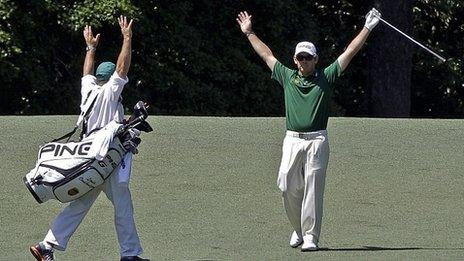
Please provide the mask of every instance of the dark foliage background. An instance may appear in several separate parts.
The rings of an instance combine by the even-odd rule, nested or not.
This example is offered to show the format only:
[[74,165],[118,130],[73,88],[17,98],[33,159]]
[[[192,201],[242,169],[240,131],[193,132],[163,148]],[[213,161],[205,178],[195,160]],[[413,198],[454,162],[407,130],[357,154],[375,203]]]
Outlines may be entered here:
[[123,94],[124,103],[128,110],[138,100],[147,100],[151,105],[152,113],[175,115],[210,115],[283,116],[283,92],[270,78],[270,72],[254,52],[236,24],[235,17],[240,10],[248,10],[253,16],[254,31],[271,48],[278,59],[288,66],[292,66],[292,53],[296,42],[307,39],[315,42],[320,54],[320,67],[330,64],[343,50],[363,26],[365,14],[373,7],[379,8],[385,19],[447,58],[448,62],[442,63],[383,24],[378,25],[369,38],[365,47],[352,62],[342,81],[338,84],[333,103],[333,115],[400,117],[444,117],[463,118],[464,74],[462,59],[464,51],[464,25],[460,17],[464,17],[464,9],[462,1],[426,0],[389,1],[385,0],[339,1],[266,0],[244,1],[226,0],[222,1],[200,0],[195,1],[117,0],[83,1],[59,0],[14,1],[0,0],[0,114],[78,114],[80,80],[85,49],[82,31],[85,24],[91,24],[95,33],[101,33],[101,41],[97,51],[97,63],[106,60],[116,61],[122,40],[116,18],[120,13],[135,19],[133,39],[133,62],[129,75],[130,81]]

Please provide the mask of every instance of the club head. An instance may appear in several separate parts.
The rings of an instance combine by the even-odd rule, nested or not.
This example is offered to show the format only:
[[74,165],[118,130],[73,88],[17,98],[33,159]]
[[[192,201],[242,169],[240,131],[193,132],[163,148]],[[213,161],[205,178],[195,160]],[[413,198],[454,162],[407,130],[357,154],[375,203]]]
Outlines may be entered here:
[[141,101],[140,101],[136,103],[133,108],[133,112],[129,119],[128,118],[127,122],[130,122],[139,117],[142,116],[143,119],[145,119],[148,117],[148,113],[147,108],[149,107],[145,102]]
[[145,121],[143,121],[141,122],[135,126],[134,127],[134,128],[144,132],[148,133],[152,131],[153,131],[153,130],[149,123]]
[[143,117],[145,120],[148,116],[148,114],[147,110],[148,106],[145,102],[141,101],[140,101],[136,103],[133,109],[134,109],[134,115],[135,113],[136,117],[143,116]]

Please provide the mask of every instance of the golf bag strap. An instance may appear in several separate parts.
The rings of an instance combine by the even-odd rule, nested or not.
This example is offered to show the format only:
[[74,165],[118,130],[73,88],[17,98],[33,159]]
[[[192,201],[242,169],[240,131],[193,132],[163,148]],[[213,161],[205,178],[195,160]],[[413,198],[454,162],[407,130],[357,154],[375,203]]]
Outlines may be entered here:
[[70,137],[77,131],[82,121],[82,130],[80,136],[80,140],[82,140],[87,128],[87,118],[95,103],[96,99],[100,93],[99,91],[95,90],[90,92],[89,92],[84,102],[84,106],[89,100],[90,97],[91,101],[91,102],[89,106],[83,110],[81,112],[75,126],[72,131],[56,139],[52,140],[52,142],[55,142],[68,138],[66,142],[69,142]]
[[56,142],[62,140],[66,138],[68,138],[67,142],[68,140],[69,142],[69,139],[77,130],[79,126],[75,126],[73,130],[70,132],[62,136],[51,141],[52,142]]
[[80,135],[80,139],[81,141],[84,137],[87,127],[87,122],[84,118],[84,120],[82,124],[82,129]]

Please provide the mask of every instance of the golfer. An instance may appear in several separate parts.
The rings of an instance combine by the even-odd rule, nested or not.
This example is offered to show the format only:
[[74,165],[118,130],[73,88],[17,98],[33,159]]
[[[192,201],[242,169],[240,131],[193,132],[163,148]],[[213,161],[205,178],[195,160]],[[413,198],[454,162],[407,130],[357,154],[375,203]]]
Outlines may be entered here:
[[[54,250],[65,250],[69,240],[97,198],[101,191],[104,191],[107,197],[112,203],[114,207],[114,221],[120,248],[121,261],[140,260],[149,260],[138,257],[142,251],[133,216],[133,207],[128,182],[120,182],[129,176],[130,170],[126,170],[130,164],[130,160],[125,167],[122,166],[101,185],[80,198],[72,202],[56,217],[43,241],[30,248],[31,253],[38,261],[54,261]],[[104,62],[98,66],[95,76],[93,76],[95,52],[100,38],[99,34],[94,37],[90,26],[86,26],[83,33],[87,45],[83,71],[81,95],[81,108],[85,105],[91,92],[99,92],[93,103],[93,107],[84,121],[84,134],[88,135],[93,132],[104,127],[113,120],[122,123],[124,115],[120,96],[124,86],[128,81],[127,76],[131,61],[132,19],[129,23],[126,17],[120,16],[118,20],[123,38],[123,43],[116,65],[110,62]]]
[[284,89],[286,116],[286,135],[283,142],[282,157],[278,175],[277,183],[283,194],[284,207],[290,222],[294,230],[290,238],[290,246],[295,248],[302,244],[301,251],[313,251],[318,250],[318,242],[320,237],[323,208],[323,198],[326,172],[329,156],[329,144],[326,130],[329,114],[330,102],[334,84],[363,45],[371,31],[379,22],[380,13],[373,8],[367,15],[364,27],[338,58],[331,64],[323,70],[317,70],[318,56],[317,51],[313,43],[305,41],[296,44],[293,60],[297,68],[296,70],[286,67],[276,59],[271,51],[258,37],[252,29],[251,15],[246,12],[239,13],[237,21],[241,29],[256,52],[264,61],[272,72],[272,78],[278,82]]

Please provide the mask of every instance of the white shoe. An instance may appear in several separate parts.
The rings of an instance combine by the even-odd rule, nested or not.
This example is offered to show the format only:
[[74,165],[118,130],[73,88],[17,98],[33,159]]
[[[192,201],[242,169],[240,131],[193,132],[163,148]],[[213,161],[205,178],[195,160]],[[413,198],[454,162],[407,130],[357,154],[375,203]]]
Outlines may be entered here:
[[303,239],[297,235],[296,231],[294,231],[291,236],[290,241],[290,245],[292,248],[296,248],[297,247],[303,243]]
[[301,246],[301,251],[305,252],[308,251],[316,251],[319,249],[316,242],[315,241],[313,236],[312,235],[308,235],[303,237],[303,242],[304,240],[302,247]]

